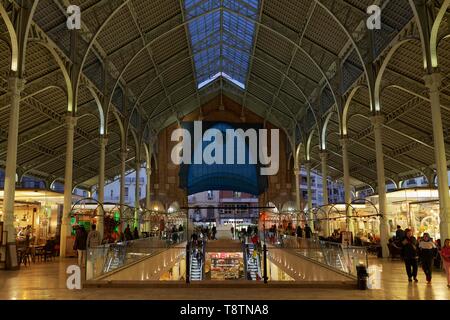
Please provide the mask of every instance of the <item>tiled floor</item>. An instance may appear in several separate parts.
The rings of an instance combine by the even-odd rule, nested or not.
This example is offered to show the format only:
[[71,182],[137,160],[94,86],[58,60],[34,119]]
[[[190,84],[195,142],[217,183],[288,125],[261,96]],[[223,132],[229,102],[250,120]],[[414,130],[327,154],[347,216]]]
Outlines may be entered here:
[[383,266],[381,290],[368,290],[364,291],[344,289],[284,288],[242,288],[238,290],[232,288],[88,288],[78,291],[71,291],[66,288],[66,266],[76,263],[75,259],[65,259],[60,261],[33,264],[27,267],[22,266],[20,271],[0,271],[0,299],[74,299],[78,300],[91,299],[143,299],[148,300],[157,299],[161,300],[182,299],[194,300],[201,299],[250,300],[278,299],[282,300],[313,299],[337,300],[348,299],[374,299],[403,300],[407,299],[450,300],[450,290],[447,286],[445,277],[442,272],[434,272],[433,285],[426,285],[423,272],[419,272],[419,284],[409,284],[405,275],[403,263],[399,261],[376,260],[377,263]]

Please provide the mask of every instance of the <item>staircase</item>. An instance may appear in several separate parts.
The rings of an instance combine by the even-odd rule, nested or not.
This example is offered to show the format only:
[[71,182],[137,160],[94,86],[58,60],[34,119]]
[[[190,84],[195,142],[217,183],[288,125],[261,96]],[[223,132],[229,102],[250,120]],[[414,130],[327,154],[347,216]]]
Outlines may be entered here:
[[259,260],[259,255],[254,256],[254,245],[252,244],[248,244],[247,265],[247,272],[250,276],[249,280],[256,281],[261,279],[260,265]]
[[197,257],[195,255],[191,255],[190,270],[190,280],[193,281],[201,281],[202,279],[202,263],[198,261]]

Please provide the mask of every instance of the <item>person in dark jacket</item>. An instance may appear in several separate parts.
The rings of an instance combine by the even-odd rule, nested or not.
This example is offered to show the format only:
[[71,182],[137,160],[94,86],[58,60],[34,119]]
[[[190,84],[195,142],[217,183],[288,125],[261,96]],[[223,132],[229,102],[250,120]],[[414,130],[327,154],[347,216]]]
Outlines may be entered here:
[[82,268],[85,264],[86,259],[87,239],[88,235],[84,227],[82,225],[77,228],[75,241],[74,245],[74,249],[77,250],[78,256],[78,265]]
[[125,240],[126,241],[128,241],[133,240],[133,236],[131,232],[129,224],[128,224],[124,232]]
[[418,253],[417,242],[416,238],[412,235],[412,230],[408,229],[405,229],[405,237],[402,242],[402,255],[405,265],[408,277],[408,281],[412,283],[412,277],[416,283],[418,282],[417,278],[418,264]]
[[434,257],[436,253],[436,246],[433,242],[429,234],[425,232],[422,239],[419,243],[419,254],[422,268],[426,276],[427,283],[431,285],[432,273],[432,266]]
[[133,239],[139,239],[139,234],[138,229],[139,228],[135,227],[133,233]]
[[296,233],[297,237],[302,238],[303,236],[303,230],[300,225],[298,225],[296,231]]
[[312,237],[312,229],[308,226],[310,225],[306,224],[304,229],[305,233],[305,237],[308,239]]
[[400,225],[397,225],[396,236],[396,240],[402,241],[405,236],[405,231],[403,230],[402,229]]

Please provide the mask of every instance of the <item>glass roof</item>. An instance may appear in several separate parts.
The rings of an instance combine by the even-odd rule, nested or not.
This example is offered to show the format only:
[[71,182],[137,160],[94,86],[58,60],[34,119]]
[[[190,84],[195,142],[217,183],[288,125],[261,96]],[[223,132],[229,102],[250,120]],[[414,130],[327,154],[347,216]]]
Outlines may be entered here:
[[250,58],[252,51],[256,27],[255,23],[245,18],[247,17],[257,21],[259,16],[259,0],[184,0],[186,20],[193,20],[188,25],[196,72],[197,84],[199,89],[207,85],[220,77],[227,79],[239,87],[245,89],[246,81],[249,70]]

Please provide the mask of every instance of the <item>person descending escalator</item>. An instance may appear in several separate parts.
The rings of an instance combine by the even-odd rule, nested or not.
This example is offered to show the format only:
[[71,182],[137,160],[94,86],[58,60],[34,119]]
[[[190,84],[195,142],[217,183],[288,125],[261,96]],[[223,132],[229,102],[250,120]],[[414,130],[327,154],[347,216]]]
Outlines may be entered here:
[[198,240],[198,236],[196,232],[194,232],[191,237],[192,242],[194,246],[197,246]]
[[200,250],[196,249],[197,253],[196,251],[196,258],[199,266],[200,264],[201,266],[202,258],[202,252]]

